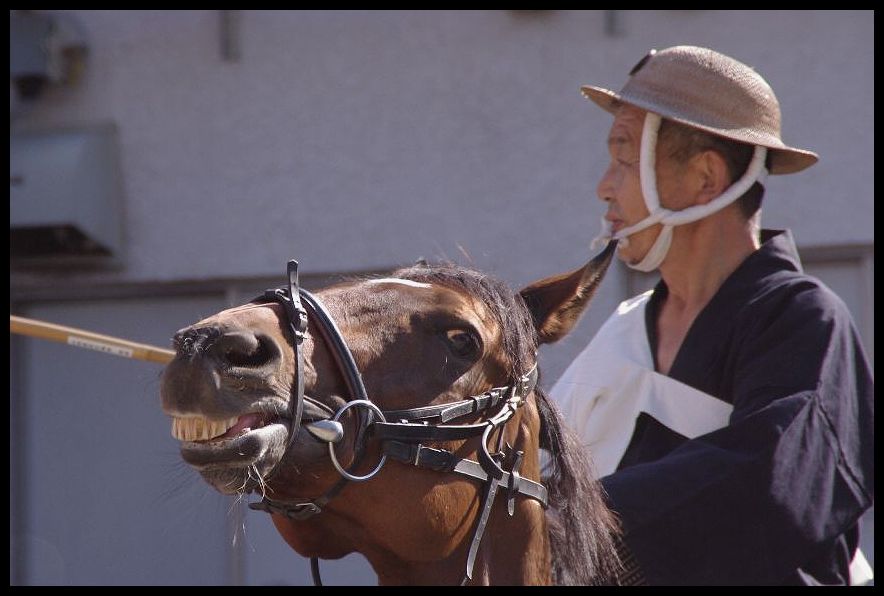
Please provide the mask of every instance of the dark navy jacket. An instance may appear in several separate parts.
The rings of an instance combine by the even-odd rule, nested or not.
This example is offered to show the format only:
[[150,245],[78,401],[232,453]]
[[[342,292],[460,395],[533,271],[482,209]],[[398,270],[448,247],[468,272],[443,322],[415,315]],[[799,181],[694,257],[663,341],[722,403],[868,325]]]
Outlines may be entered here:
[[[871,373],[849,312],[841,300],[817,280],[803,273],[790,231],[764,231],[761,248],[748,257],[725,282],[692,324],[668,375],[734,406],[728,426],[690,440],[667,428],[648,414],[639,414],[631,441],[616,471],[602,479],[613,509],[621,516],[626,541],[649,584],[723,585],[848,584],[848,567],[858,543],[858,519],[874,502],[874,389]],[[668,288],[661,280],[645,310],[648,342],[655,353],[655,322]]]

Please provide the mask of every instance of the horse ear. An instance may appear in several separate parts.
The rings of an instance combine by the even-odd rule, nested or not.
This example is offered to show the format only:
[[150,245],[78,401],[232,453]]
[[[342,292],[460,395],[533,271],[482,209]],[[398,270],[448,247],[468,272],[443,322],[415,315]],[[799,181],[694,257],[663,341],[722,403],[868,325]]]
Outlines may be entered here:
[[571,331],[588,305],[605,274],[614,254],[617,242],[612,240],[605,249],[584,266],[576,270],[542,279],[524,288],[520,292],[532,315],[540,344],[551,343],[559,340]]

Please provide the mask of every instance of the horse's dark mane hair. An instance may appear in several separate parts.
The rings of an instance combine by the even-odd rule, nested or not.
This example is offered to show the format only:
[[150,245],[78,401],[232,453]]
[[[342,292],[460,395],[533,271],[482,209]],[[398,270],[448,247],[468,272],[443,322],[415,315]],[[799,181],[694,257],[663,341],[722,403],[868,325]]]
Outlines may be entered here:
[[548,399],[542,388],[538,387],[535,393],[541,420],[541,447],[550,454],[548,468],[543,477],[550,494],[550,508],[547,517],[551,546],[554,577],[558,585],[616,584],[621,565],[616,544],[620,529],[616,515],[607,506],[602,485],[597,481],[591,461],[576,437],[567,427],[553,402]]
[[[549,455],[543,478],[550,495],[550,507],[547,514],[554,579],[559,585],[580,585],[614,583],[620,564],[615,546],[618,524],[614,513],[607,507],[601,484],[595,480],[590,460],[579,442],[564,422],[556,406],[546,395],[539,383],[534,393],[541,422],[541,446]],[[451,263],[433,265],[421,264],[396,271],[395,276],[420,282],[441,284],[461,289],[479,298],[501,326],[505,352],[513,377],[526,373],[536,361],[537,337],[530,312],[521,296],[502,281],[485,273]]]

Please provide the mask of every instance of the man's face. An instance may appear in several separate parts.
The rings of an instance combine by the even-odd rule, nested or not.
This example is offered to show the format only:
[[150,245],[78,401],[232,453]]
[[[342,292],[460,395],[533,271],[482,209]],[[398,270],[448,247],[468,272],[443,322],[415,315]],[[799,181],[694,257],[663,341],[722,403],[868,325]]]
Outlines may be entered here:
[[[643,196],[640,181],[640,149],[642,132],[646,111],[625,104],[617,110],[608,138],[608,147],[611,161],[597,188],[598,197],[609,205],[604,219],[611,221],[613,232],[640,222],[649,215]],[[618,250],[620,258],[627,263],[637,263],[645,256],[656,239],[661,227],[657,224],[630,236],[628,246]],[[669,159],[658,159],[657,176],[658,193],[662,204],[666,205],[665,199],[670,193],[675,177],[671,175],[674,166]],[[662,152],[658,146],[658,156]]]

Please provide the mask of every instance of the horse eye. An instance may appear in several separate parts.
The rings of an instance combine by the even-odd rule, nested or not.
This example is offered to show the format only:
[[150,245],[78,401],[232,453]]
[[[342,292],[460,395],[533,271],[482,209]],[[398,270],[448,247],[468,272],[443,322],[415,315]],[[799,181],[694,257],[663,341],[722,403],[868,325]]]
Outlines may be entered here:
[[461,330],[449,330],[446,334],[449,343],[453,352],[460,357],[472,357],[478,352],[479,342],[473,333]]

